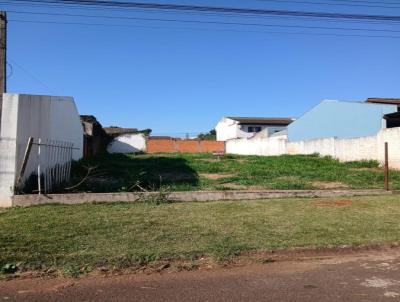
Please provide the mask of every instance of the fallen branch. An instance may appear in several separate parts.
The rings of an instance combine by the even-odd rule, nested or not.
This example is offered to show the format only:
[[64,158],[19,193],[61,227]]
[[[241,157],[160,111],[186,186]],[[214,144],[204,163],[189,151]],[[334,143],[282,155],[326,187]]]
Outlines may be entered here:
[[66,190],[70,190],[74,189],[78,187],[82,184],[88,179],[90,175],[93,170],[97,169],[98,166],[92,167],[87,167],[85,166],[83,167],[87,169],[87,173],[83,178],[83,179],[76,184],[70,187],[64,188]]
[[148,190],[147,190],[141,186],[140,185],[140,181],[137,181],[136,183],[129,188],[129,191],[136,187],[138,187],[141,191],[146,192],[148,192]]

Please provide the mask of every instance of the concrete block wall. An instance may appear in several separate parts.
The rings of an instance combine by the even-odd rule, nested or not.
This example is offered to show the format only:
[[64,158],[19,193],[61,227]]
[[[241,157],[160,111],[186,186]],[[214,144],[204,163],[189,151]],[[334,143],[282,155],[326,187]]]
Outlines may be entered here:
[[323,156],[331,155],[335,153],[335,138],[326,138],[325,139],[305,141],[293,142],[288,142],[287,145],[288,150],[288,154],[311,154],[318,153]]
[[324,156],[331,156],[342,161],[371,160],[376,160],[383,164],[384,162],[384,144],[388,141],[389,149],[389,164],[392,169],[400,169],[400,128],[382,129],[376,136],[372,136],[349,139],[326,138],[306,141],[288,142],[286,140],[270,138],[250,139],[234,139],[226,141],[226,152],[232,154],[269,156],[287,154],[309,154],[318,153]]
[[10,199],[9,199],[13,192],[12,191],[14,183],[16,166],[16,152],[9,152],[16,149],[16,140],[11,138],[0,138],[0,208],[2,204],[7,205]]
[[279,155],[287,153],[287,143],[285,139],[271,138],[242,138],[240,139],[232,139],[226,141],[226,151],[227,153],[243,155],[249,155],[272,156]]
[[362,137],[354,139],[336,139],[334,142],[335,151],[334,155],[338,158],[343,161],[352,161],[361,159],[366,160],[378,160],[379,157],[377,136],[368,137]]
[[384,143],[388,141],[389,149],[389,165],[393,168],[400,169],[400,128],[391,128],[389,129],[384,129],[380,131],[377,137],[377,147],[378,159],[382,164],[384,161]]
[[[14,186],[18,173],[21,167],[26,146],[29,137],[34,137],[36,142],[40,137],[43,141],[50,140],[72,142],[75,148],[72,155],[74,160],[81,159],[83,152],[83,130],[79,115],[76,107],[73,98],[69,97],[41,96],[36,95],[14,94],[3,94],[0,139],[1,143],[0,147],[3,154],[8,154],[1,157],[0,172],[0,206],[9,206],[10,198],[13,192],[9,190]],[[37,166],[35,154],[37,154],[37,147],[33,146],[25,175],[25,179],[34,171]]]

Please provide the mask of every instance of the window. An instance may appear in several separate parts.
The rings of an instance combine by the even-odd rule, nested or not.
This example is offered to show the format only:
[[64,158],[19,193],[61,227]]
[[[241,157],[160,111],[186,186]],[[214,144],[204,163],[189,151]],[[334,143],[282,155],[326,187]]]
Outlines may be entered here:
[[261,127],[257,126],[259,127],[249,126],[248,128],[248,132],[250,133],[254,133],[259,132],[261,131]]

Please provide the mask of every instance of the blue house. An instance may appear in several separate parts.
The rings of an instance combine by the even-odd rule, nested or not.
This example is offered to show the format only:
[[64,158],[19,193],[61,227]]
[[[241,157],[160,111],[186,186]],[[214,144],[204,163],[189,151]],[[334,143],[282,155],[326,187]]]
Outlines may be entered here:
[[351,138],[376,135],[382,128],[386,128],[387,121],[385,115],[398,112],[398,104],[391,102],[373,102],[368,100],[365,102],[351,102],[343,101],[325,100],[296,120],[288,126],[288,141],[299,141],[333,137],[342,138]]

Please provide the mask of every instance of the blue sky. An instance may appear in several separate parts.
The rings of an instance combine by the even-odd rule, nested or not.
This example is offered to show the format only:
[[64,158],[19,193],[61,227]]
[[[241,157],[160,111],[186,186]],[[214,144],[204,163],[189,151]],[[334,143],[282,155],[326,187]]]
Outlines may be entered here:
[[[221,116],[299,116],[323,99],[362,100],[368,97],[400,97],[400,61],[399,57],[400,39],[333,36],[322,36],[315,33],[345,33],[341,31],[268,28],[198,24],[187,24],[145,21],[109,20],[20,14],[9,12],[8,48],[9,62],[14,68],[8,80],[8,91],[38,94],[67,95],[74,97],[81,114],[94,114],[104,126],[115,125],[126,127],[152,128],[154,133],[176,135],[206,131],[213,128]],[[2,9],[20,11],[160,18],[299,25],[346,26],[354,28],[382,28],[400,31],[400,25],[385,26],[381,25],[351,24],[340,22],[319,22],[294,19],[255,18],[133,11],[131,12],[3,5]],[[298,5],[257,1],[222,1],[186,1],[186,3],[321,11],[332,11],[400,15],[400,8],[392,9]],[[66,22],[86,22],[129,25],[133,27],[119,27],[15,22],[11,20],[26,20]],[[307,35],[274,33],[270,31],[308,33]],[[181,0],[163,2],[185,3]]]

